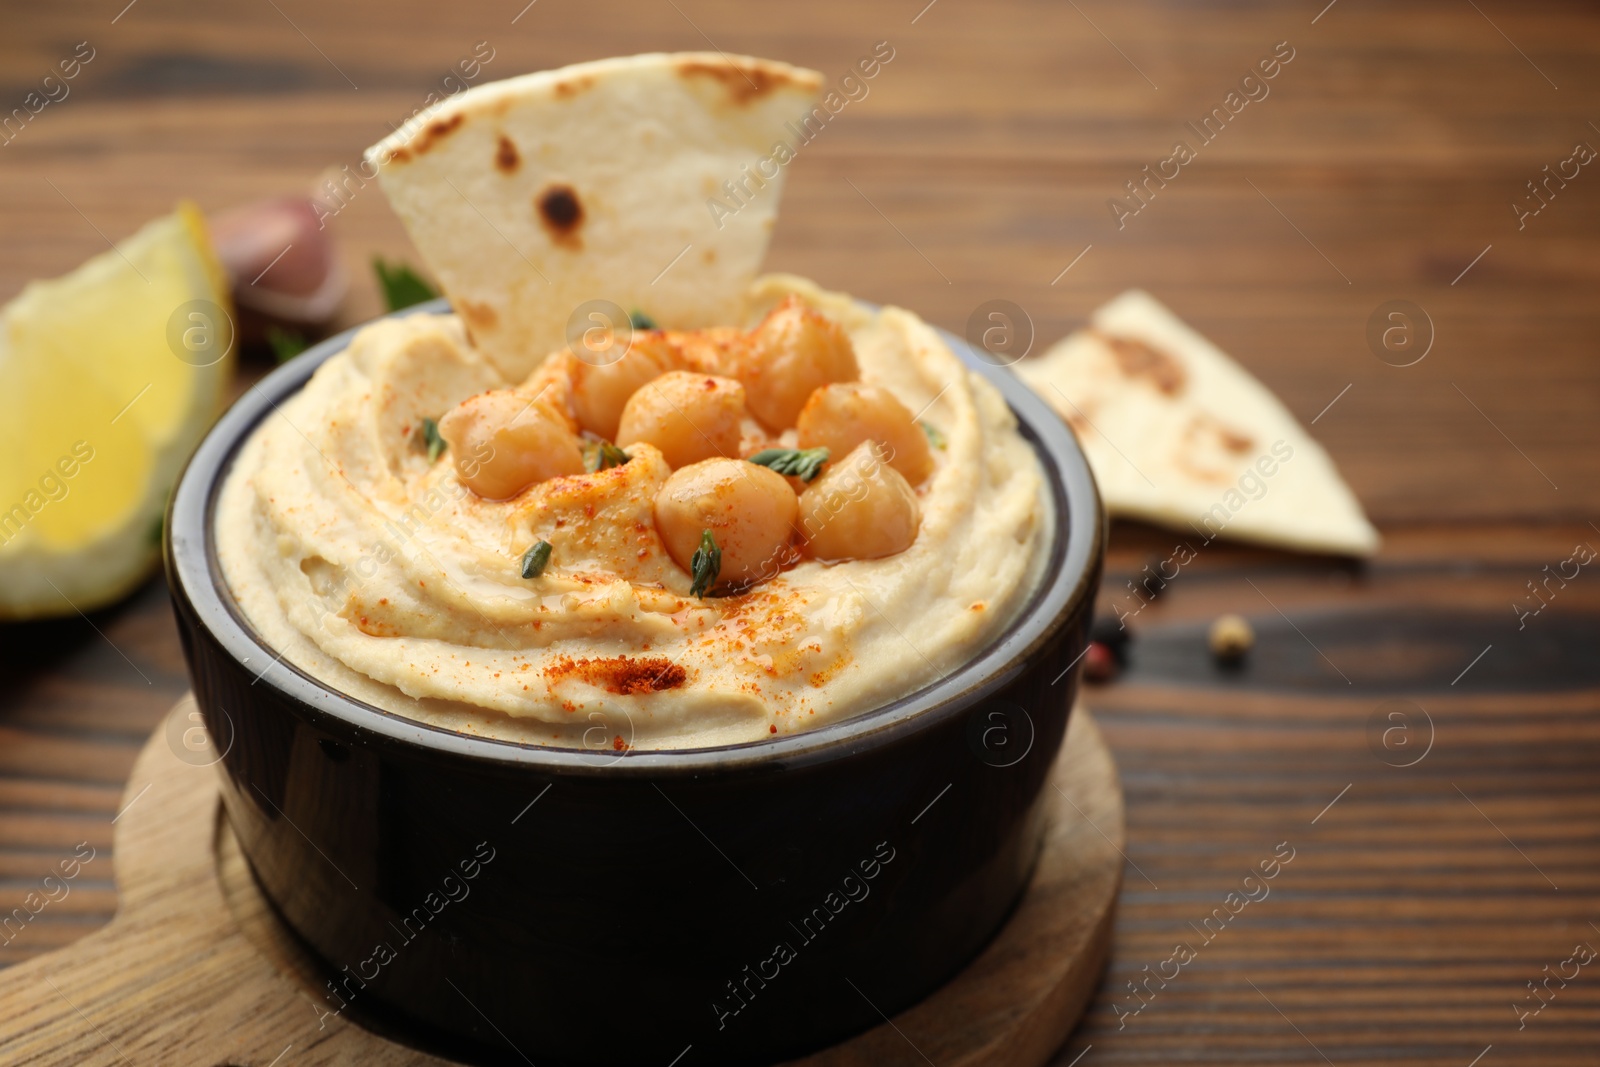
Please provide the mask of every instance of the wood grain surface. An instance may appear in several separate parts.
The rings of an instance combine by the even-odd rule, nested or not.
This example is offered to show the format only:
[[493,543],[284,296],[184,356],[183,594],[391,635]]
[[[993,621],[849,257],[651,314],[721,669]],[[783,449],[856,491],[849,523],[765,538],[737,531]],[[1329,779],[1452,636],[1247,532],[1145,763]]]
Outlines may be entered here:
[[[1600,16],[1588,5],[1477,0],[1386,5],[1364,0],[1213,4],[939,0],[758,5],[707,0],[312,3],[95,0],[78,6],[7,3],[0,10],[0,101],[9,109],[81,40],[97,50],[70,92],[0,150],[0,295],[63,271],[187,195],[209,210],[312,185],[404,119],[479,40],[496,49],[487,78],[628,51],[714,47],[790,59],[836,77],[883,39],[896,56],[795,163],[768,265],[916,311],[957,333],[985,299],[1016,301],[1048,344],[1124,287],[1144,286],[1260,376],[1327,446],[1387,539],[1371,566],[1210,545],[1137,617],[1131,670],[1089,696],[1125,775],[1130,846],[1110,974],[1058,1064],[1280,1063],[1387,1064],[1592,1064],[1600,1054],[1600,970],[1563,965],[1580,941],[1600,947],[1599,579],[1586,568],[1521,620],[1513,609],[1584,540],[1600,546],[1600,359],[1600,173],[1587,166],[1520,227],[1514,205],[1581,140],[1600,148]],[[0,632],[0,916],[20,902],[80,840],[98,849],[71,889],[0,948],[11,963],[72,940],[110,918],[110,819],[139,745],[186,683],[163,592],[156,583],[119,610]],[[1199,156],[1120,229],[1106,205],[1283,40],[1296,56]],[[331,223],[361,284],[345,312],[355,322],[378,310],[364,266],[372,252],[411,256],[399,225],[369,187]],[[1266,899],[1247,905],[1165,983],[1148,979],[1281,841],[1296,851]],[[1364,337],[1371,312],[1397,298],[1425,308],[1436,334],[1427,359],[1403,369],[1377,359]],[[1125,580],[1175,547],[1172,534],[1117,525],[1103,605],[1130,610]],[[1262,638],[1244,671],[1218,674],[1203,653],[1203,625],[1223,609],[1248,614]]]
[[[221,811],[220,778],[213,766],[189,758],[205,744],[173,742],[199,718],[192,697],[174,707],[141,752],[123,796],[116,843],[123,862],[117,879],[121,907],[109,928],[0,974],[0,1061],[15,1067],[82,1067],[124,1064],[276,1064],[298,1050],[295,1062],[311,1065],[358,1063],[381,1067],[447,1067],[450,1062],[386,1039],[344,1017],[328,1016],[319,972],[262,897]],[[913,1008],[846,1042],[791,1063],[787,1067],[865,1067],[890,1062],[912,1051],[951,1067],[1039,1067],[1061,1043],[1100,981],[1123,867],[1124,808],[1115,765],[1093,717],[1077,708],[1044,795],[1051,822],[1030,887],[998,935],[961,974]],[[61,875],[69,884],[94,857],[87,851]],[[519,1047],[505,1050],[507,1063],[529,1058]]]

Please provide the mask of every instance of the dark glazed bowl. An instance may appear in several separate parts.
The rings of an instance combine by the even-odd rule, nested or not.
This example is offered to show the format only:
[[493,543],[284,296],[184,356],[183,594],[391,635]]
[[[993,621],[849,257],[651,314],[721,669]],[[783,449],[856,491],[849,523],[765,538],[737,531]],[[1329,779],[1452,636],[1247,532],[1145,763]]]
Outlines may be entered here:
[[[1068,429],[1029,389],[946,334],[954,351],[1001,390],[1042,461],[1057,522],[1042,580],[1017,620],[990,646],[933,685],[870,712],[802,734],[739,746],[663,752],[561,750],[482,739],[425,726],[344,696],[277,658],[233,604],[214,554],[212,507],[238,447],[260,421],[351,339],[347,332],[267,376],[222,418],[192,458],[168,509],[166,566],[197,699],[224,761],[224,807],[263,892],[327,970],[326,1010],[370,1018],[416,1042],[466,1061],[586,1065],[769,1063],[813,1051],[876,1025],[944,983],[984,946],[1022,893],[1041,844],[1046,779],[1064,734],[1101,564],[1105,521],[1088,465]],[[411,312],[448,310],[442,300]]]

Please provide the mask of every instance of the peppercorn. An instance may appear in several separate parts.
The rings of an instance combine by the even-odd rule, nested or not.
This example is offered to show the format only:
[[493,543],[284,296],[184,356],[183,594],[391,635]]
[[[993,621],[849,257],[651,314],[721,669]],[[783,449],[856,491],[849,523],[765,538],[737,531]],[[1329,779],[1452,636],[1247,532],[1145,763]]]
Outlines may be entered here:
[[1084,679],[1092,683],[1103,683],[1112,680],[1118,672],[1118,664],[1114,653],[1110,647],[1098,641],[1091,641],[1085,650],[1083,671]]
[[1116,615],[1104,615],[1095,619],[1091,626],[1089,634],[1090,640],[1105,645],[1113,655],[1118,666],[1125,666],[1127,662],[1127,648],[1132,639],[1132,633]]
[[1227,614],[1217,618],[1210,627],[1209,644],[1212,655],[1221,663],[1230,665],[1239,664],[1254,644],[1254,631],[1243,617],[1236,614]]
[[1131,581],[1131,585],[1136,587],[1136,596],[1152,601],[1163,595],[1169,580],[1162,575],[1162,568],[1171,561],[1157,556],[1148,559]]

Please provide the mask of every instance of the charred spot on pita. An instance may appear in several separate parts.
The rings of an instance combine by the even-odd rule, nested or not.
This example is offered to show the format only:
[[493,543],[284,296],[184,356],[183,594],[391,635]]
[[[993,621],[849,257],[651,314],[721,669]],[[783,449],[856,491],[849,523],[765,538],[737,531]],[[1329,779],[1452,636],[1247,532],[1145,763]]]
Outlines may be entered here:
[[1170,355],[1141,340],[1107,334],[1100,331],[1091,331],[1105,344],[1116,360],[1122,374],[1129,379],[1143,378],[1164,395],[1173,396],[1184,390],[1187,377],[1181,364]]
[[513,142],[505,135],[499,135],[495,157],[495,165],[501,172],[509,175],[514,173],[520,165],[520,156]]
[[1254,443],[1253,438],[1248,435],[1233,431],[1224,427],[1219,429],[1219,437],[1224,447],[1229,451],[1236,454],[1242,454],[1250,451]]
[[557,243],[573,245],[578,245],[578,233],[584,218],[584,210],[576,192],[572,187],[564,184],[551,184],[536,196],[536,206],[542,222]]
[[1209,412],[1201,411],[1190,416],[1184,427],[1174,458],[1176,465],[1196,479],[1218,485],[1229,485],[1237,476],[1235,465],[1237,458],[1251,451],[1255,443],[1251,436],[1228,425]]
[[677,69],[684,77],[705,76],[719,81],[736,104],[744,105],[797,80],[782,71],[761,66],[731,62],[710,62],[695,60],[682,62]]
[[458,113],[446,119],[441,119],[431,122],[407,145],[415,154],[420,155],[426,153],[437,143],[455,131],[464,122],[464,115]]
[[459,309],[469,328],[474,327],[485,332],[492,331],[498,325],[498,317],[493,307],[486,303],[477,303],[464,299],[459,302]]

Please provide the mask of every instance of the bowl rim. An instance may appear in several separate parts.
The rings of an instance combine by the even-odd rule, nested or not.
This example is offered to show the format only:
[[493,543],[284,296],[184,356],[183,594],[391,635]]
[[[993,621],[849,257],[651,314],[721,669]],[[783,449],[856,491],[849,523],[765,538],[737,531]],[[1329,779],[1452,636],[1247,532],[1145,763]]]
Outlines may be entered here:
[[[233,402],[190,456],[170,497],[163,534],[163,552],[170,591],[238,667],[253,673],[252,661],[267,662],[254,681],[304,711],[316,726],[335,734],[472,760],[566,775],[698,777],[709,771],[764,770],[831,760],[885,744],[961,714],[1008,684],[1058,633],[1097,587],[1108,522],[1086,456],[1065,423],[1013,373],[979,356],[967,342],[940,327],[932,327],[968,369],[977,372],[998,389],[1017,419],[1019,431],[1038,454],[1055,519],[1040,582],[1008,625],[972,657],[912,693],[812,730],[733,744],[682,749],[613,751],[566,748],[471,735],[408,718],[342,693],[290,662],[254,630],[228,589],[216,557],[214,515],[217,498],[240,448],[264,418],[303,386],[326,360],[346,349],[357,332],[382,319],[452,312],[448,299],[442,297],[362,323],[325,340],[266,375]],[[1063,664],[1063,676],[1077,663]]]

